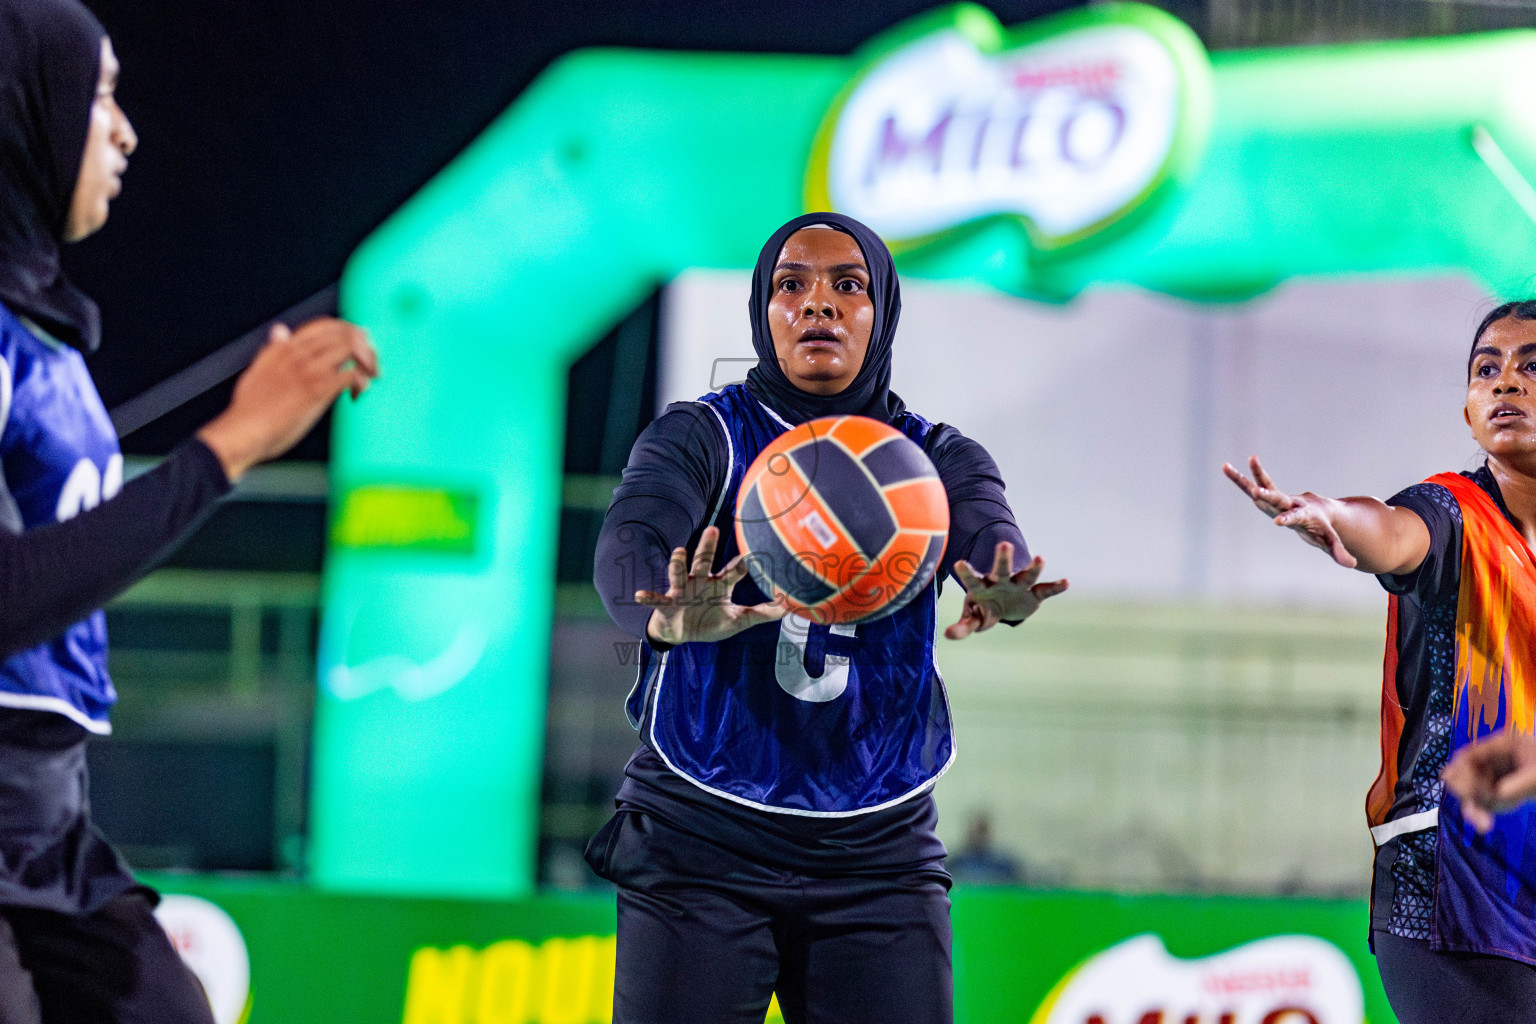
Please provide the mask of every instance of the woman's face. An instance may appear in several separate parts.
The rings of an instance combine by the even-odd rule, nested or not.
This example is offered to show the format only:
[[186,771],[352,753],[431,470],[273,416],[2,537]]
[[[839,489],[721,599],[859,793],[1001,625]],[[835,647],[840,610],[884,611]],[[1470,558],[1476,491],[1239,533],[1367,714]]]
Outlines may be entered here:
[[107,221],[109,202],[121,192],[121,177],[127,167],[127,158],[136,148],[137,138],[129,120],[116,102],[114,95],[119,66],[109,40],[104,37],[101,42],[100,74],[92,107],[85,149],[67,218],[64,239],[69,242],[79,241],[101,228]]
[[1508,317],[1491,323],[1474,348],[1464,416],[1478,444],[1492,456],[1508,458],[1536,455],[1536,381],[1536,321]]
[[772,277],[772,292],[767,311],[770,332],[776,354],[786,376],[799,390],[818,395],[834,395],[848,388],[863,365],[876,312],[869,293],[870,272],[855,238],[836,229],[811,227],[796,231],[784,244]]

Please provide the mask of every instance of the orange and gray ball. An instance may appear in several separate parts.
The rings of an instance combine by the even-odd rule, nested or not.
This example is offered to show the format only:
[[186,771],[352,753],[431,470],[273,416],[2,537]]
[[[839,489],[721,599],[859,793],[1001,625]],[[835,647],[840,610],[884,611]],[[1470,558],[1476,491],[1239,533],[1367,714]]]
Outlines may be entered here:
[[945,548],[949,525],[948,497],[933,465],[921,448],[895,428],[863,416],[841,416],[814,420],[791,429],[765,448],[745,473],[736,505],[736,534],[753,579],[766,594],[778,595],[793,612],[823,624],[845,624],[880,618],[904,606],[930,583]]

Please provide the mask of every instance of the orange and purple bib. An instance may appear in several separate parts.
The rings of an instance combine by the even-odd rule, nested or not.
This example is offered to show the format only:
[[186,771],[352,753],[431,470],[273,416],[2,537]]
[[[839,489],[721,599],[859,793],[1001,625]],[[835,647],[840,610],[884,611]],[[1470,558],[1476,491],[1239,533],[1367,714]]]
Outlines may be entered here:
[[[1438,474],[1425,482],[1447,489],[1459,507],[1461,526],[1459,578],[1456,591],[1448,755],[1491,733],[1509,730],[1528,735],[1536,731],[1536,560],[1529,546],[1486,489],[1461,474]],[[1383,769],[1367,800],[1368,819],[1378,837],[1401,833],[1408,818],[1438,816],[1430,940],[1433,948],[1489,953],[1536,963],[1536,815],[1529,806],[1498,817],[1494,830],[1481,837],[1464,821],[1458,801],[1446,792],[1437,807],[1393,818],[1400,749],[1407,723],[1396,690],[1399,595],[1389,605],[1388,646],[1382,718]]]

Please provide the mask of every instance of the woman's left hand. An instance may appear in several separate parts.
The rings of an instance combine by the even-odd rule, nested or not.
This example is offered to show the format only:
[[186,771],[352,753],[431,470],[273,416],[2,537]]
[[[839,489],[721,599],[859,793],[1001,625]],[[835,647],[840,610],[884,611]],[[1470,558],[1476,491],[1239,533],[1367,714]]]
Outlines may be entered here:
[[957,640],[990,628],[1001,621],[1020,622],[1036,612],[1043,601],[1068,589],[1068,580],[1038,582],[1044,560],[1037,556],[1021,571],[1011,574],[1013,546],[1005,541],[997,544],[992,572],[980,576],[969,563],[963,560],[955,563],[954,571],[967,592],[960,619],[945,630],[946,638]]

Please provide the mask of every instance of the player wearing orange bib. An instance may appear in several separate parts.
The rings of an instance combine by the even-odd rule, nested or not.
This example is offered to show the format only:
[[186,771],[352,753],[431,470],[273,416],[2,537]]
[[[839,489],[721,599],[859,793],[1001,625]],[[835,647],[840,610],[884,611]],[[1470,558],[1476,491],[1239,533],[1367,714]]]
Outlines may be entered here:
[[1479,324],[1470,356],[1464,417],[1487,458],[1476,472],[1437,474],[1384,502],[1368,497],[1333,498],[1280,492],[1254,457],[1251,479],[1228,464],[1224,472],[1277,524],[1294,530],[1341,565],[1376,574],[1390,595],[1383,686],[1381,771],[1367,798],[1368,821],[1377,847],[1372,888],[1371,938],[1387,994],[1402,1024],[1502,1024],[1536,1019],[1536,808],[1516,808],[1494,820],[1477,801],[1464,809],[1461,797],[1475,786],[1446,787],[1441,778],[1452,755],[1494,733],[1528,736],[1536,730],[1536,350],[1536,302],[1501,304]]

